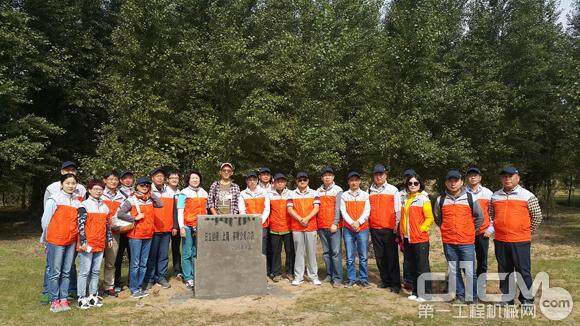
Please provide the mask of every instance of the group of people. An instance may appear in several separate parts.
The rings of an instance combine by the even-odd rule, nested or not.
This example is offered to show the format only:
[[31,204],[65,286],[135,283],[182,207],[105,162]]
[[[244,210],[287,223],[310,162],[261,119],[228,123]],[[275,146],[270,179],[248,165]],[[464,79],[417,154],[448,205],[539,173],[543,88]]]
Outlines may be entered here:
[[[430,272],[429,255],[429,232],[434,222],[439,226],[450,278],[456,279],[455,298],[462,302],[476,302],[478,289],[476,279],[487,272],[489,239],[493,236],[499,273],[520,273],[527,287],[532,285],[530,255],[531,235],[541,223],[542,216],[537,198],[520,185],[519,171],[511,166],[500,172],[502,188],[494,193],[481,185],[482,172],[474,167],[468,169],[465,176],[455,169],[445,175],[445,191],[437,198],[433,208],[422,177],[411,169],[405,171],[402,190],[388,183],[388,172],[384,165],[376,165],[372,171],[372,182],[367,192],[361,189],[361,173],[354,171],[347,173],[347,191],[336,184],[334,171],[329,165],[320,171],[321,186],[315,190],[309,187],[311,177],[303,171],[295,175],[295,190],[289,190],[286,174],[273,174],[267,166],[245,175],[246,188],[242,191],[233,180],[234,166],[230,163],[220,164],[220,179],[212,183],[208,192],[202,188],[202,175],[196,171],[183,174],[183,189],[179,189],[180,174],[157,168],[148,176],[135,180],[131,172],[111,172],[87,183],[88,192],[79,182],[74,162],[63,162],[60,180],[46,187],[41,240],[47,251],[44,290],[52,312],[69,311],[68,292],[76,292],[80,309],[102,306],[102,300],[98,293],[99,272],[103,258],[105,262],[104,295],[116,296],[121,290],[121,264],[126,250],[129,258],[129,288],[134,299],[148,296],[147,290],[156,285],[168,288],[169,247],[171,242],[174,271],[189,289],[194,289],[197,225],[198,215],[243,214],[259,214],[262,224],[262,251],[266,258],[266,275],[275,283],[285,279],[299,287],[307,279],[315,285],[320,285],[315,243],[320,239],[328,282],[334,287],[369,287],[368,270],[368,243],[372,242],[380,279],[379,287],[398,294],[403,286],[412,292],[407,299],[424,302],[422,294],[431,292],[430,283],[425,283],[424,292],[419,291],[418,276]],[[343,240],[346,251],[346,281],[343,282],[342,245]],[[509,294],[509,277],[500,282],[501,293]],[[399,263],[399,250],[403,252],[403,282]],[[521,304],[529,304],[534,300],[520,295]],[[75,259],[78,254],[80,263],[77,277]],[[463,276],[473,288],[466,291]],[[286,255],[282,268],[282,248]]]

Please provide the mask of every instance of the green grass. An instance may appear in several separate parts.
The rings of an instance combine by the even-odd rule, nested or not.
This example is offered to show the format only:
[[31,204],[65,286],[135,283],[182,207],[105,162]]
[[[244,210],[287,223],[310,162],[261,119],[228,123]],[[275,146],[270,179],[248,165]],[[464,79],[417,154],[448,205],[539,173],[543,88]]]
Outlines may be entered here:
[[[308,285],[298,289],[286,285],[279,288],[288,295],[282,296],[271,295],[263,298],[237,299],[203,301],[191,299],[183,303],[169,304],[168,297],[180,291],[179,284],[174,283],[174,288],[164,296],[145,298],[140,302],[130,299],[107,299],[103,308],[84,311],[74,309],[67,313],[53,314],[48,311],[48,306],[39,304],[45,255],[38,241],[39,232],[26,223],[0,219],[0,244],[0,325],[30,325],[109,324],[113,323],[130,324],[269,324],[399,324],[477,324],[521,324],[522,320],[457,319],[457,309],[446,303],[438,303],[434,305],[436,309],[453,309],[450,313],[440,312],[435,314],[433,319],[422,319],[418,317],[417,304],[409,301],[403,296],[398,296],[379,289],[333,289],[327,286],[318,288]],[[533,241],[532,257],[533,273],[544,271],[551,275],[550,285],[566,288],[571,293],[576,303],[580,304],[580,218],[580,208],[568,207],[558,207],[555,214],[540,229]],[[437,229],[432,231],[430,259],[432,271],[445,271],[445,263]],[[576,324],[580,318],[577,306],[564,324]],[[524,323],[534,325],[548,322],[538,310],[538,319],[526,319]],[[374,261],[369,261],[371,283],[377,281],[377,270]],[[490,250],[490,271],[495,271],[497,267],[492,247]],[[325,274],[321,259],[319,263],[321,277]]]

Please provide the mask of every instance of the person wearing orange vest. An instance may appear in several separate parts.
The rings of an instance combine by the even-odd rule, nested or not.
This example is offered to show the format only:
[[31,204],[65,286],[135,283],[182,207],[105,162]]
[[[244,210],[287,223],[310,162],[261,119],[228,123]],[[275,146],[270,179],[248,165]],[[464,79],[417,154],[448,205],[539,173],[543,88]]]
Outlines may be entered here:
[[155,230],[155,220],[154,209],[163,207],[163,203],[161,199],[153,194],[151,190],[151,182],[149,178],[144,177],[137,180],[136,184],[136,188],[132,196],[126,199],[119,209],[117,215],[119,219],[134,223],[134,228],[128,232],[129,244],[131,254],[129,278],[130,279],[129,286],[133,298],[139,298],[148,296],[147,292],[143,287],[151,243]]
[[[79,233],[78,248],[80,260],[80,264],[78,276],[78,304],[80,309],[87,309],[93,307],[100,307],[103,305],[98,294],[99,273],[105,249],[113,247],[113,241],[110,228],[110,224],[108,220],[109,212],[109,208],[101,199],[105,185],[103,181],[94,179],[88,183],[89,198],[81,203],[78,209],[78,227]],[[87,294],[87,284],[88,286],[88,297]]]
[[[476,267],[476,279],[487,273],[488,259],[489,239],[494,232],[493,224],[489,217],[489,203],[493,194],[491,190],[481,185],[482,175],[481,171],[475,167],[471,167],[466,172],[466,176],[467,184],[466,191],[473,196],[473,200],[478,202],[484,215],[484,220],[479,230],[476,230],[475,243],[475,250],[477,266]],[[485,285],[484,283],[481,288],[478,288],[478,293],[484,293]]]
[[[435,223],[440,227],[445,257],[448,263],[449,280],[455,279],[455,298],[460,302],[477,302],[477,280],[474,272],[475,254],[475,233],[480,227],[484,218],[480,205],[463,187],[463,181],[461,173],[456,170],[450,170],[445,177],[446,192],[437,198],[435,209]],[[466,290],[461,272],[463,268],[465,278],[472,291]]]
[[115,263],[119,247],[120,237],[120,233],[116,231],[112,223],[113,218],[116,214],[120,206],[126,198],[118,189],[119,183],[119,179],[117,174],[114,170],[102,176],[105,186],[102,197],[101,197],[104,203],[108,207],[109,213],[107,217],[108,223],[112,232],[112,246],[105,248],[104,258],[105,262],[104,271],[104,279],[105,295],[112,296],[118,296],[114,289],[115,279]]
[[[489,214],[495,229],[494,241],[496,258],[498,263],[498,273],[509,273],[500,283],[500,290],[504,295],[502,299],[505,304],[513,305],[513,298],[508,297],[510,277],[515,284],[516,272],[520,274],[526,286],[530,289],[532,285],[531,268],[531,237],[542,222],[542,212],[537,197],[529,191],[519,185],[520,179],[519,171],[513,167],[507,167],[500,172],[503,188],[494,193],[491,199],[489,207]],[[521,291],[518,300],[523,305],[532,305],[535,298],[525,297]]]
[[77,176],[69,173],[61,176],[60,180],[62,189],[60,192],[51,195],[45,204],[41,222],[43,231],[40,242],[46,246],[49,273],[48,280],[48,290],[49,300],[51,304],[50,311],[55,312],[67,311],[71,309],[67,299],[69,290],[70,277],[70,273],[74,260],[77,239],[78,235],[77,218],[77,210],[80,205],[78,198],[75,193],[78,181]]
[[[341,212],[344,223],[343,233],[344,237],[346,252],[346,263],[348,282],[344,287],[351,288],[357,284],[365,288],[369,288],[368,275],[368,254],[369,226],[368,219],[370,212],[370,203],[368,193],[360,189],[361,178],[359,172],[351,171],[347,176],[349,190],[342,193],[341,198]],[[355,263],[357,256],[359,260],[359,277],[357,278]]]
[[305,267],[305,254],[306,256],[306,267],[309,278],[314,285],[321,285],[318,275],[318,269],[316,257],[316,242],[317,220],[317,214],[319,210],[320,202],[317,192],[309,187],[309,176],[304,172],[298,172],[296,176],[296,182],[297,188],[292,192],[288,201],[288,212],[293,219],[291,223],[292,229],[293,241],[295,250],[294,273],[294,279],[291,284],[295,286],[299,286],[303,283]]
[[[399,233],[403,239],[403,245],[405,258],[408,263],[409,272],[412,276],[412,293],[407,299],[419,302],[426,302],[425,298],[421,297],[418,292],[418,279],[421,274],[430,272],[429,259],[429,231],[434,221],[431,203],[428,196],[424,194],[424,184],[422,179],[418,174],[414,173],[405,177],[405,193],[402,199],[402,208],[401,221],[399,225]],[[431,282],[427,281],[425,284],[425,293],[431,293]]]
[[176,191],[165,184],[166,172],[161,168],[157,168],[151,172],[152,188],[152,194],[163,202],[162,207],[154,208],[154,227],[155,231],[151,243],[145,276],[145,290],[149,289],[158,283],[162,288],[170,288],[171,286],[167,280],[170,242],[173,227],[174,201]]
[[322,185],[317,189],[320,200],[320,209],[317,217],[318,229],[318,233],[323,249],[323,258],[326,266],[327,276],[325,280],[332,284],[333,288],[337,288],[342,282],[343,277],[341,241],[342,233],[340,229],[342,226],[340,219],[340,198],[343,191],[341,187],[335,184],[334,180],[335,176],[334,171],[331,166],[327,166],[322,169],[321,174]]
[[[123,287],[121,283],[121,279],[123,260],[125,251],[127,254],[127,260],[131,262],[131,255],[130,251],[128,238],[127,233],[120,233],[117,253],[115,263],[115,275],[114,273],[115,292],[117,293],[121,292]],[[119,173],[119,179],[120,183],[119,192],[126,198],[130,197],[134,192],[134,174],[130,171],[127,170]]]
[[[279,282],[282,278],[287,278],[291,283],[294,279],[293,275],[295,254],[291,229],[292,217],[288,214],[288,210],[287,206],[291,193],[286,187],[287,183],[286,176],[282,173],[275,173],[274,178],[273,189],[269,192],[270,210],[270,214],[268,218],[269,222],[269,230],[271,238],[272,258],[271,279],[275,282]],[[282,275],[282,261],[281,257],[283,245],[285,253],[285,261],[284,272]]]
[[184,180],[187,187],[181,190],[178,196],[177,207],[178,224],[180,229],[180,235],[182,239],[182,262],[183,276],[187,289],[194,289],[195,271],[196,246],[197,228],[197,223],[198,215],[207,215],[207,203],[208,193],[201,187],[202,177],[200,173],[194,171],[187,173]]
[[268,233],[268,227],[269,223],[268,219],[270,211],[269,195],[267,190],[261,187],[258,187],[258,176],[255,172],[251,172],[246,175],[246,182],[247,188],[241,191],[238,202],[239,214],[254,214],[259,215],[263,230],[262,235],[262,252],[266,257],[266,274],[269,278],[271,275],[271,248]]
[[[43,200],[43,207],[48,199],[54,194],[58,194],[61,190],[62,186],[60,181],[55,181],[46,188]],[[70,173],[78,176],[78,172],[75,162],[67,161],[62,163],[60,174],[61,176]],[[48,278],[49,274],[48,265],[48,256],[47,258],[44,277],[42,297],[41,303],[49,303],[48,298]],[[73,294],[77,292],[76,281],[77,277],[75,264],[73,264],[70,275],[71,279],[69,285],[69,293]],[[78,183],[74,191],[75,196],[79,201],[83,201],[86,196],[86,189],[82,184]],[[72,261],[75,262],[76,254]]]
[[400,195],[397,188],[387,182],[387,171],[384,165],[378,164],[373,168],[373,182],[369,188],[370,213],[369,218],[370,233],[381,281],[378,288],[389,288],[391,292],[400,293],[401,281],[398,250],[398,245],[395,240],[396,229],[400,221],[401,209]]

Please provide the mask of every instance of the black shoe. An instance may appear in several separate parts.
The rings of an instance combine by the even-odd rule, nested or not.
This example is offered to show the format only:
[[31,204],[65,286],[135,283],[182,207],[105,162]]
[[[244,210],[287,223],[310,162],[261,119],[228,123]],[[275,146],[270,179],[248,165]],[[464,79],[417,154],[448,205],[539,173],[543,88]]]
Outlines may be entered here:
[[400,288],[391,287],[390,286],[389,291],[396,294],[399,294],[401,290]]
[[390,287],[389,286],[383,282],[379,283],[377,287],[381,289],[385,289]]

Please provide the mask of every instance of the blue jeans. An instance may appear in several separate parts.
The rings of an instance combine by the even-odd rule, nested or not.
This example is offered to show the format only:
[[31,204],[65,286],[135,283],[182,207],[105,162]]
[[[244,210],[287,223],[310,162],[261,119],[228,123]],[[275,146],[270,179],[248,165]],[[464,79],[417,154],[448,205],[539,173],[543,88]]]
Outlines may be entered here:
[[195,280],[195,263],[197,251],[196,250],[196,236],[197,234],[195,229],[189,226],[185,226],[185,231],[186,235],[185,238],[182,238],[182,257],[181,255],[182,263],[182,268],[184,276],[185,281]]
[[70,281],[70,272],[73,261],[76,248],[76,243],[73,243],[67,246],[61,246],[50,244],[47,244],[48,252],[49,269],[48,288],[49,301],[51,301],[67,299]]
[[334,233],[330,232],[330,228],[318,229],[319,238],[322,244],[323,252],[323,257],[326,267],[328,276],[333,283],[338,284],[342,283],[343,270],[342,269],[342,259],[341,236],[341,230],[339,229]]
[[[68,288],[69,293],[73,292],[77,292],[77,277],[75,261],[76,255],[76,250],[73,257],[73,261],[71,267],[69,279],[70,279],[69,284],[69,290]],[[43,286],[42,295],[49,295],[48,285],[48,281],[50,276],[49,269],[49,264],[48,249],[47,247],[46,256],[46,262],[43,281]]]
[[97,295],[98,293],[99,272],[103,258],[103,252],[93,252],[89,253],[85,252],[79,252],[80,261],[80,265],[77,284],[78,286],[78,293],[79,298],[87,297],[87,281],[89,286],[88,293],[90,295]]
[[163,279],[167,279],[168,267],[168,253],[171,236],[171,232],[161,232],[159,233],[155,233],[151,240],[151,244],[145,277],[145,282],[156,283]]
[[[368,283],[368,249],[369,231],[368,229],[360,232],[356,232],[344,227],[343,232],[347,257],[346,262],[347,274],[349,282],[355,282]],[[357,254],[358,252],[359,264],[359,277],[357,280],[355,264]]]
[[129,238],[129,246],[131,254],[130,266],[129,271],[129,280],[130,278],[129,287],[132,294],[141,290],[145,276],[147,265],[148,258],[152,240],[150,239],[133,239]]
[[[458,245],[444,243],[443,246],[445,256],[448,263],[449,280],[456,279],[456,298],[464,298],[468,301],[471,301],[477,297],[477,285],[474,271],[475,255],[475,249],[474,244]],[[467,285],[471,285],[472,291],[474,292],[466,294],[465,287],[460,268],[464,268],[464,272]],[[463,266],[459,264],[462,262]]]

